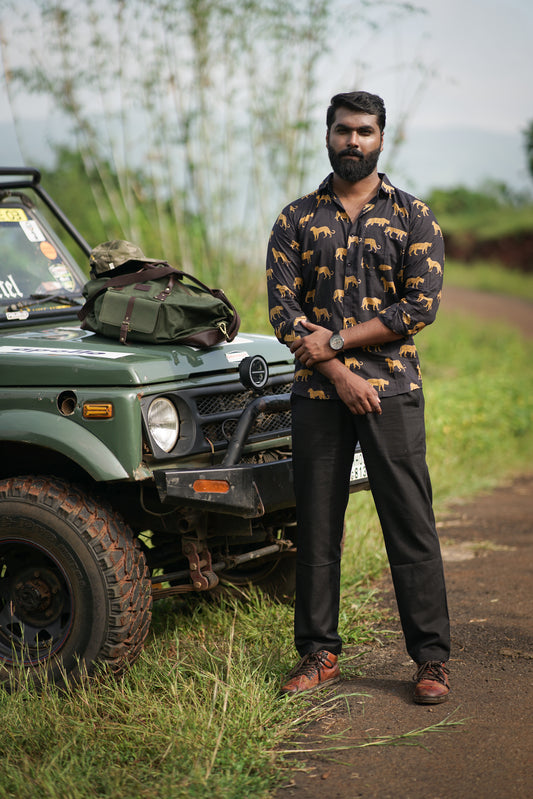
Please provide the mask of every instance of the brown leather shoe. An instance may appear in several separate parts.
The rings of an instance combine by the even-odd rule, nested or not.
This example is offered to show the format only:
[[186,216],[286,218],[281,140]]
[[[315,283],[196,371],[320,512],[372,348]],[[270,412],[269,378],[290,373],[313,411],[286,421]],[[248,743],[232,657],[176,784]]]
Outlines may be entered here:
[[328,685],[338,682],[340,678],[340,670],[338,664],[338,656],[326,650],[321,650],[317,652],[309,653],[303,657],[296,667],[288,675],[288,680],[281,690],[281,694],[292,695],[302,692],[311,692]]
[[447,700],[450,689],[448,677],[449,672],[444,662],[433,661],[429,661],[419,665],[419,667],[414,677],[416,684],[414,692],[414,699],[415,703],[424,704],[435,704],[443,702]]

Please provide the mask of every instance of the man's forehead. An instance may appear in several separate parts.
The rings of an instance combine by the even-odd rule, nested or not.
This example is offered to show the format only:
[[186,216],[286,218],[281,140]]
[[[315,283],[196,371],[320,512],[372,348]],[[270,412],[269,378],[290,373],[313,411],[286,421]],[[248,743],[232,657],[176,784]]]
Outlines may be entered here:
[[331,127],[341,125],[352,128],[369,127],[379,127],[377,115],[367,113],[367,112],[358,111],[345,107],[338,107]]

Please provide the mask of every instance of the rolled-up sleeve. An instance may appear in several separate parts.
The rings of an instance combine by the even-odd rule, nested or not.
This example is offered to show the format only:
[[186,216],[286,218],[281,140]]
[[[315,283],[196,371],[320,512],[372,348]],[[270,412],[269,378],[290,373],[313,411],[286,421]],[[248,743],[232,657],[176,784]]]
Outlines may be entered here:
[[404,261],[398,277],[400,300],[381,311],[380,318],[383,323],[399,335],[407,337],[415,334],[434,321],[441,300],[444,264],[444,243],[441,229],[429,207],[417,200],[413,207],[413,217],[405,252]]

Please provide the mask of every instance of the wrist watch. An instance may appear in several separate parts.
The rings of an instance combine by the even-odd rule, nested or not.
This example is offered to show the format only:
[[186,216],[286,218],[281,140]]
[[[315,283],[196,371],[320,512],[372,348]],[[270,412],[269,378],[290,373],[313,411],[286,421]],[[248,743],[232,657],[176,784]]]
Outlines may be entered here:
[[329,341],[329,345],[333,351],[341,351],[344,346],[344,340],[340,332],[335,332],[331,337]]

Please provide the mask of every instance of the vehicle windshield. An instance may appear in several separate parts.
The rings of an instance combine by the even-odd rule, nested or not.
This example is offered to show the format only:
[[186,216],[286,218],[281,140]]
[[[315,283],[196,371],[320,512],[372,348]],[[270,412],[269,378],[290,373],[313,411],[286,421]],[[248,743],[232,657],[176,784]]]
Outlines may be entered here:
[[61,313],[83,303],[81,292],[86,279],[67,251],[34,210],[10,197],[8,201],[0,202],[0,322],[20,320],[43,315],[50,316],[53,311]]

